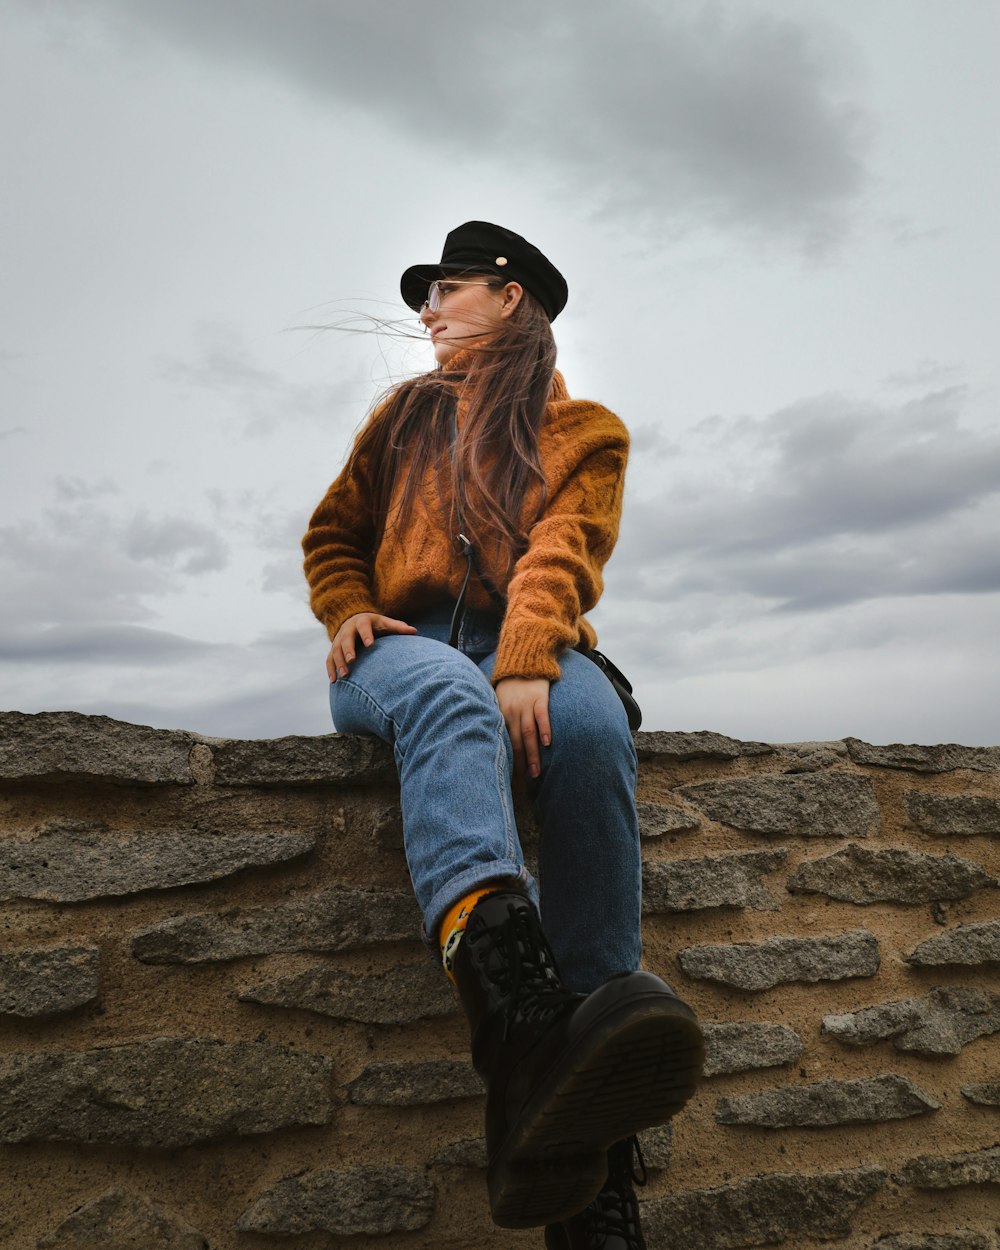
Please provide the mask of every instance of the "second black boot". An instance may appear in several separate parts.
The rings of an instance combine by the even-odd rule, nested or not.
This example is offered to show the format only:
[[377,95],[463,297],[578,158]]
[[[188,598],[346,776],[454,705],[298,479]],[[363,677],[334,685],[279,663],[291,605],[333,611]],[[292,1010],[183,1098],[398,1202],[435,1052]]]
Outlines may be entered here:
[[703,1064],[702,1034],[693,1013],[656,975],[639,971],[615,977],[588,995],[573,993],[563,986],[533,903],[521,893],[501,891],[478,900],[451,964],[457,988],[470,1025],[473,1063],[487,1085],[486,1129],[487,1181],[493,1220],[502,1227],[529,1227],[562,1222],[587,1206],[598,1194],[608,1174],[607,1147],[645,1127],[667,1121],[692,1095]]
[[633,1185],[646,1183],[646,1171],[638,1140],[632,1138],[612,1145],[607,1154],[608,1173],[600,1192],[585,1209],[564,1222],[547,1226],[545,1232],[545,1250],[648,1250],[641,1228],[639,1206]]

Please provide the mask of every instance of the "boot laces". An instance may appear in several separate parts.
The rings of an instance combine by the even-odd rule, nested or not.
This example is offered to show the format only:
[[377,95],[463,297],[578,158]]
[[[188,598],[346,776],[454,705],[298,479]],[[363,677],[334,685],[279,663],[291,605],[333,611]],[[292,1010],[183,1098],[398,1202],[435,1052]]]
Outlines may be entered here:
[[500,957],[499,967],[495,969],[496,982],[502,994],[508,998],[515,1010],[505,1013],[504,1036],[506,1040],[514,1023],[527,1021],[536,1024],[544,1024],[562,1015],[569,1005],[578,1003],[580,995],[564,987],[559,980],[554,961],[534,911],[509,905],[507,909],[509,919],[498,929],[488,930],[495,951]]
[[646,1166],[637,1137],[633,1136],[625,1141],[617,1143],[609,1149],[609,1175],[604,1187],[586,1212],[587,1250],[604,1250],[609,1239],[616,1238],[630,1250],[645,1250],[645,1243],[640,1227],[638,1203],[632,1184],[644,1186],[648,1178]]

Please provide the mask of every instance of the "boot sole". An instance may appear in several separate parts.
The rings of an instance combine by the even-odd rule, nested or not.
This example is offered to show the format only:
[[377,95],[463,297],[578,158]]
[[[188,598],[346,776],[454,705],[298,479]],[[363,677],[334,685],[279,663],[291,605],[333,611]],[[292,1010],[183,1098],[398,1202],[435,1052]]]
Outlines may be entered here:
[[487,1179],[493,1221],[501,1227],[524,1228],[565,1221],[588,1205],[598,1194],[607,1175],[607,1146],[640,1130],[669,1120],[691,1097],[699,1079],[704,1056],[702,1033],[692,1012],[679,999],[664,1003],[662,994],[648,994],[611,1006],[603,1018],[596,1019],[544,1076],[489,1165]]

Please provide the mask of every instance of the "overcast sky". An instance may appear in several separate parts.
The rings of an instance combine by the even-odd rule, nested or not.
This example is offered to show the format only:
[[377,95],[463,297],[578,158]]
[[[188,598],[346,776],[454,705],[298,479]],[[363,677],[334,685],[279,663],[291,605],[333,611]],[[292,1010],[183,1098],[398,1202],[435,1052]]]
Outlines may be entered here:
[[[773,742],[857,736],[875,741],[1000,743],[1000,426],[997,417],[1000,6],[990,0],[508,0],[503,4],[433,0],[0,0],[0,162],[0,708],[72,709],[215,735],[256,737],[329,732],[324,632],[309,613],[298,540],[377,390],[432,363],[397,292],[406,265],[438,259],[445,232],[471,217],[501,222],[535,241],[567,275],[571,296],[555,327],[568,388],[617,410],[634,433],[625,519],[595,622],[602,645],[633,679],[650,729],[709,729]],[[392,324],[379,334],[344,331],[371,318]]]

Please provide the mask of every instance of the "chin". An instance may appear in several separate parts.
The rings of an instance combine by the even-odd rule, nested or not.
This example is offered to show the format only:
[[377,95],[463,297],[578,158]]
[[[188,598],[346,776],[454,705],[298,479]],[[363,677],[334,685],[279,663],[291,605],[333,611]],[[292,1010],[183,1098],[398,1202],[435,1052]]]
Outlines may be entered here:
[[443,366],[453,357],[458,349],[456,344],[442,339],[434,340],[433,347],[435,359],[438,365]]

